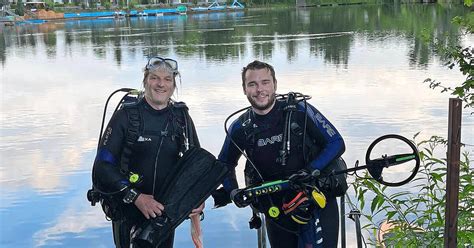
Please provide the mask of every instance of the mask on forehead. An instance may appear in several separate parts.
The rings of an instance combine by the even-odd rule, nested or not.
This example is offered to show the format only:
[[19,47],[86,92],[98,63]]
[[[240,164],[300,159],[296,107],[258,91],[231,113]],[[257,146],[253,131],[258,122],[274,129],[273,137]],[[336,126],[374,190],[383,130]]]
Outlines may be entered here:
[[175,87],[176,85],[176,77],[179,73],[178,69],[178,65],[177,61],[169,58],[164,58],[157,56],[156,56],[149,59],[144,69],[144,73],[143,84],[147,84],[146,83],[147,78],[150,73],[158,70],[162,70],[171,74],[173,78],[174,84]]
[[178,72],[178,65],[177,61],[172,59],[155,56],[155,57],[150,58],[146,66],[145,67],[145,71],[152,71],[157,69],[160,68],[166,69],[173,73],[175,76]]

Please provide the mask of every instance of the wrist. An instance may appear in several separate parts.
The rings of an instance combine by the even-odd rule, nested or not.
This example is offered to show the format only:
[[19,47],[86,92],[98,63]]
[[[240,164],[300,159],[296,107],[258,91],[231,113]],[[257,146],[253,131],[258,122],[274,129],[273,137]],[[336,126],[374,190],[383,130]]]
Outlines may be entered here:
[[137,190],[133,188],[130,188],[125,191],[125,194],[123,198],[123,202],[127,204],[130,204],[135,203],[135,202],[141,193]]

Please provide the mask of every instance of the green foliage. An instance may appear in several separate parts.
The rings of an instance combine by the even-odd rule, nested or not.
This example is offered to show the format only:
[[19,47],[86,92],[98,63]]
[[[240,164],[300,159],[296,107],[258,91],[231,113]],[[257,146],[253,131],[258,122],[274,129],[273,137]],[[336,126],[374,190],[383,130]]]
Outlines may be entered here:
[[135,9],[138,4],[139,3],[135,0],[130,0],[129,3],[129,9]]
[[18,0],[16,6],[15,10],[15,14],[20,15],[18,16],[23,16],[24,14],[24,7],[23,2],[22,0]]
[[456,47],[446,52],[446,55],[449,60],[446,64],[448,68],[452,69],[456,66],[458,67],[462,74],[466,76],[466,80],[460,84],[462,85],[455,87],[449,87],[443,86],[441,82],[429,78],[424,81],[429,83],[429,87],[433,89],[440,88],[442,89],[441,92],[445,92],[450,91],[452,95],[456,96],[465,102],[465,108],[474,108],[474,59],[473,61],[474,48],[470,47],[463,48],[459,47]]
[[45,1],[46,9],[50,10],[54,10],[55,8],[55,4],[54,0],[47,0]]
[[[375,220],[387,220],[392,226],[389,235],[385,235],[384,245],[391,247],[442,247],[444,243],[443,237],[444,229],[446,174],[446,158],[439,159],[435,156],[440,148],[446,147],[447,141],[440,137],[434,136],[430,139],[420,142],[418,146],[420,157],[422,162],[417,177],[411,182],[410,191],[388,192],[387,187],[379,184],[367,178],[357,179],[353,185],[357,196],[359,208],[363,210],[366,205],[370,205],[370,210],[363,211],[363,215],[369,220],[369,224],[364,227],[371,233],[378,233],[379,225]],[[462,247],[468,244],[474,244],[474,201],[473,170],[470,166],[469,156],[468,152],[463,152],[460,164],[460,176],[458,218],[458,246]],[[374,237],[369,237],[369,243],[374,246],[381,246]],[[368,202],[369,194],[374,194],[372,200]]]
[[474,14],[473,12],[469,12],[466,16],[462,17],[461,16],[457,16],[453,18],[452,23],[453,23],[465,28],[468,33],[474,33]]
[[[466,47],[457,46],[453,47],[448,46],[444,43],[437,40],[431,40],[427,38],[428,42],[434,43],[437,48],[437,50],[443,57],[446,62],[446,66],[450,69],[458,68],[461,73],[466,77],[464,82],[461,82],[458,86],[452,87],[445,86],[442,82],[429,78],[424,81],[425,83],[429,83],[429,87],[433,89],[441,89],[441,92],[449,92],[454,96],[462,100],[465,104],[465,108],[474,108],[474,61],[473,57],[474,51],[474,47],[470,46]],[[466,31],[461,35],[472,35],[474,32],[474,12],[469,12],[465,17],[457,16],[453,18],[452,23],[457,24]],[[465,5],[472,6],[472,1],[465,0]]]

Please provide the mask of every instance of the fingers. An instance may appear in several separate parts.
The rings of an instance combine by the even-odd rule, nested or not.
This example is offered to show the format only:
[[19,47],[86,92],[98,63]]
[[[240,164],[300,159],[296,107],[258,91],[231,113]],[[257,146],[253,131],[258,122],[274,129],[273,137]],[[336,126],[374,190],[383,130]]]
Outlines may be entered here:
[[[164,209],[163,205],[162,204],[158,202],[153,199],[152,202],[151,200],[147,206],[146,212],[147,212],[149,217],[152,218],[156,218],[157,216],[161,216]],[[146,216],[148,220],[148,218],[146,214],[145,213],[145,218]]]
[[205,203],[203,203],[197,208],[192,210],[192,211],[189,216],[190,217],[195,216],[201,214],[201,211],[202,213],[205,206]]
[[196,210],[196,212],[200,213],[201,212],[202,212],[205,206],[205,205],[204,201],[199,207],[193,210],[193,211]]
[[152,195],[142,194],[141,193],[135,202],[135,204],[137,207],[147,219],[154,218],[162,215],[162,211],[164,211],[164,206],[160,203],[155,200]]
[[201,211],[199,211],[195,209],[193,210],[192,211],[189,215],[189,217],[193,217],[194,216],[199,215],[203,212]]

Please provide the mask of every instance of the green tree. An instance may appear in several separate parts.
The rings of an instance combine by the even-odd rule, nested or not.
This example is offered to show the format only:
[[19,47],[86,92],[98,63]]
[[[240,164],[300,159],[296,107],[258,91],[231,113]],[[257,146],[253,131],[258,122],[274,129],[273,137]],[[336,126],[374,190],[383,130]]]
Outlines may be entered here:
[[20,15],[18,16],[23,16],[24,14],[24,7],[23,2],[22,0],[18,0],[16,6],[15,10],[15,14]]
[[55,4],[54,0],[47,0],[45,1],[46,7],[48,10],[54,10],[55,8]]

